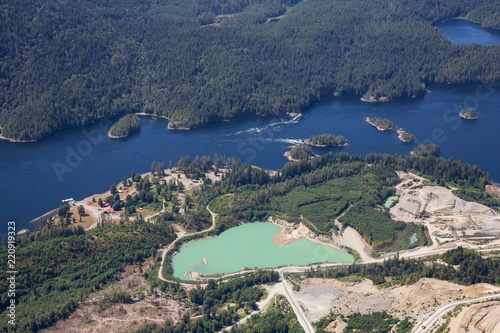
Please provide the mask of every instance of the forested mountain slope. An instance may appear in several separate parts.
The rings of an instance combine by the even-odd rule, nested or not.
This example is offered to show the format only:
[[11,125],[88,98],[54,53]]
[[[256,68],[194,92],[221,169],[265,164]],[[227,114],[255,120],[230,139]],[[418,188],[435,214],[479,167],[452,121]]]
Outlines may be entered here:
[[190,1],[168,0],[85,0],[81,1],[20,0],[0,3],[0,124],[3,136],[24,140],[42,138],[59,129],[87,125],[99,119],[134,112],[145,112],[168,116],[174,126],[195,127],[214,121],[250,114],[264,115],[299,111],[319,98],[335,93],[394,98],[424,94],[426,82],[460,83],[480,80],[498,81],[500,77],[500,46],[486,47],[475,45],[452,45],[436,26],[438,22],[473,12],[471,17],[488,25],[498,14],[494,5],[491,12],[485,11],[490,2],[483,0],[466,1],[424,0],[355,0],[351,1],[311,0],[196,0]]

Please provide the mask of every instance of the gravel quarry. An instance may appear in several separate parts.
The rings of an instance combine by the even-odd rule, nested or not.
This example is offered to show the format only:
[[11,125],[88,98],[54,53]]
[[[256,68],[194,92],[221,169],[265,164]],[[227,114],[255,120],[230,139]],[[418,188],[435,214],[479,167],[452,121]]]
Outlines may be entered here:
[[390,212],[394,219],[406,222],[413,222],[426,224],[429,229],[432,238],[440,244],[448,242],[461,240],[466,241],[470,240],[474,244],[498,241],[500,234],[500,217],[499,213],[488,207],[478,203],[465,201],[454,195],[453,190],[440,186],[423,186],[424,178],[409,173],[397,172],[402,181],[396,187],[396,193],[399,197],[399,201],[391,208]]
[[[446,281],[428,278],[423,278],[414,284],[401,286],[393,286],[386,288],[380,288],[373,284],[371,280],[366,279],[358,282],[346,282],[333,279],[310,278],[301,281],[301,291],[294,293],[296,298],[304,308],[307,316],[312,321],[317,320],[331,311],[342,314],[346,316],[358,312],[366,314],[385,310],[390,314],[401,319],[408,317],[415,319],[417,323],[423,321],[440,306],[457,300],[477,298],[483,296],[500,292],[500,287],[482,283],[467,287]],[[497,309],[500,305],[498,301],[494,307],[489,308],[490,318],[497,313]],[[342,332],[343,325],[337,325],[333,332]],[[484,322],[491,326],[491,320]],[[470,318],[465,314],[463,318]],[[452,329],[450,332],[459,332]]]

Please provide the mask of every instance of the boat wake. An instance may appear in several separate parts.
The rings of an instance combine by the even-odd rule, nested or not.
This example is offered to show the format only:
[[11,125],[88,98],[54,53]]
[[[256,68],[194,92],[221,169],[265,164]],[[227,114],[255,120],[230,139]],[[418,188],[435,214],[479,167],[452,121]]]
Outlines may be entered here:
[[235,133],[237,135],[247,133],[260,133],[269,129],[282,125],[286,125],[293,124],[297,123],[302,116],[302,114],[298,114],[298,115],[289,120],[284,120],[271,123],[261,127],[256,127],[244,130],[239,131]]
[[293,139],[280,138],[273,140],[277,142],[281,142],[288,143],[293,145],[302,144],[303,142],[303,140],[299,139]]

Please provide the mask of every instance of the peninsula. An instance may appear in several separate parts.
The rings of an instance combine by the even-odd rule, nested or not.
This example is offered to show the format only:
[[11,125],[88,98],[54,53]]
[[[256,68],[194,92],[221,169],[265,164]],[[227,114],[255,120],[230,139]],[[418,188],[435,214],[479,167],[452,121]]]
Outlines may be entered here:
[[412,151],[411,150],[411,155],[417,157],[439,157],[441,153],[439,145],[435,144],[428,144],[426,145],[420,145],[417,147]]
[[311,147],[304,145],[299,144],[299,145],[294,146],[291,150],[284,153],[284,156],[288,158],[291,161],[296,161],[307,160],[313,158],[315,155]]
[[134,114],[130,114],[125,116],[120,119],[113,125],[109,131],[108,136],[113,139],[123,138],[127,137],[132,133],[140,130],[140,120],[138,116]]

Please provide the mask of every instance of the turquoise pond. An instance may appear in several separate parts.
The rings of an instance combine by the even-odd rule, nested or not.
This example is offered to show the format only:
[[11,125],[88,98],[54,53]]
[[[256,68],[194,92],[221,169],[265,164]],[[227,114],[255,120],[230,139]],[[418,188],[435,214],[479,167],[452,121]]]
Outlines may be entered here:
[[414,244],[418,240],[417,235],[415,232],[410,238],[410,244]]
[[281,246],[271,240],[277,234],[281,228],[271,223],[249,223],[238,227],[232,228],[222,233],[217,237],[189,242],[181,248],[180,252],[173,257],[174,276],[178,278],[188,280],[190,271],[197,272],[207,275],[236,272],[244,268],[269,268],[294,265],[301,266],[317,263],[328,262],[353,263],[353,257],[347,253],[325,245],[320,245],[306,239],[303,239]]

